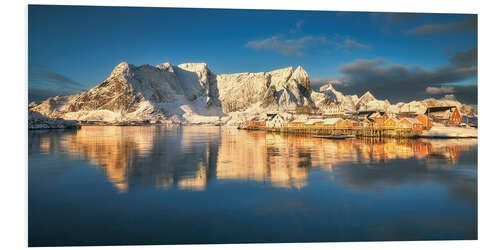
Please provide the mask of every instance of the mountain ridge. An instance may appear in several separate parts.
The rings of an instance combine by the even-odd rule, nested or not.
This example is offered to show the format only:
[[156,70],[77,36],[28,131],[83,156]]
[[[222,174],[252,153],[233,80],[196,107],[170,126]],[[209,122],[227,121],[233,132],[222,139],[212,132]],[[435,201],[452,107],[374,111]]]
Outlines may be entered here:
[[213,74],[205,63],[185,63],[174,66],[168,62],[156,65],[144,65],[136,66],[123,61],[114,68],[106,79],[91,89],[75,95],[50,97],[38,105],[31,105],[29,110],[53,118],[61,118],[70,120],[118,122],[139,121],[174,123],[198,123],[233,124],[254,118],[266,112],[289,112],[298,107],[312,107],[323,113],[355,112],[362,110],[380,110],[392,112],[411,110],[418,112],[430,105],[448,104],[458,106],[461,112],[472,113],[472,108],[455,100],[443,99],[428,99],[406,103],[390,104],[389,100],[378,100],[368,91],[360,97],[356,95],[345,95],[335,89],[332,82],[321,86],[318,91],[313,90],[308,73],[302,66],[277,69],[269,72],[222,74]]

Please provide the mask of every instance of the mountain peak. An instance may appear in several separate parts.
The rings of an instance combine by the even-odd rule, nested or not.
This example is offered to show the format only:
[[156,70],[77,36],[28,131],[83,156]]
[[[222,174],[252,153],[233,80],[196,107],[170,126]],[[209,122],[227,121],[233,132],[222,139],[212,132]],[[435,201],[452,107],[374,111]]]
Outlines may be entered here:
[[365,92],[361,98],[366,97],[364,96],[374,98],[374,96],[370,93],[372,92],[369,91]]
[[184,63],[177,65],[177,67],[190,71],[195,71],[200,72],[204,70],[207,70],[208,68],[206,63],[201,62],[199,63]]
[[124,61],[115,66],[115,67],[111,73],[109,77],[110,78],[115,77],[115,76],[123,74],[123,72],[130,70],[131,69],[129,68],[134,66],[125,61]]
[[376,100],[378,100],[370,93],[372,92],[368,91],[366,92],[359,98],[358,102],[363,102],[365,104],[371,101]]
[[333,90],[331,91],[335,90],[333,86],[333,84],[329,83],[322,85],[319,89],[320,92],[324,92],[328,90]]
[[310,92],[313,89],[311,89],[309,77],[307,72],[299,65],[295,70],[292,75],[291,78],[294,79],[300,84],[304,87]]
[[159,69],[163,70],[167,70],[172,68],[172,66],[170,62],[164,62],[166,63],[158,64],[156,67]]

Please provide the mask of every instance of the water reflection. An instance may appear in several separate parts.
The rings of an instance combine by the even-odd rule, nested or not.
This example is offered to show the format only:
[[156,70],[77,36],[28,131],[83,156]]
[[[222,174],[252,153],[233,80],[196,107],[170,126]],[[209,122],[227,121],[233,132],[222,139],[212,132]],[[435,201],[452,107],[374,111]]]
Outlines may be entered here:
[[[205,190],[210,181],[219,180],[256,181],[266,183],[274,187],[299,189],[307,186],[311,171],[326,171],[334,173],[330,179],[355,190],[371,189],[386,185],[401,185],[407,183],[421,183],[427,181],[434,181],[449,186],[452,193],[466,200],[476,202],[477,190],[476,178],[477,156],[474,150],[477,146],[477,140],[412,140],[380,139],[362,140],[358,139],[342,140],[329,140],[282,134],[244,131],[221,127],[194,127],[171,128],[159,126],[137,127],[97,127],[87,126],[75,132],[57,133],[33,133],[29,136],[30,153],[54,154],[61,153],[87,161],[99,168],[116,187],[121,192],[126,192],[132,187],[150,187],[167,188],[174,187],[193,190]],[[446,171],[455,166],[464,171]],[[474,171],[466,171],[470,167]]]
[[172,128],[157,126],[142,127],[85,127],[77,131],[29,131],[29,210],[29,241],[33,246],[62,245],[172,244],[268,242],[355,241],[364,240],[414,240],[477,239],[477,140],[363,140],[357,139],[336,141],[281,134],[245,131],[222,127],[194,127]]

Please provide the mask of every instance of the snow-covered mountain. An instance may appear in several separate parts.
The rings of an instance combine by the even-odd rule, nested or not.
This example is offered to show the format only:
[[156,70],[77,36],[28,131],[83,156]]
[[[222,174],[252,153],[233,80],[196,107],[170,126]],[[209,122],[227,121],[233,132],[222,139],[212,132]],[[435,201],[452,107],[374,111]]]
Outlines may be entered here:
[[62,118],[72,120],[103,121],[111,122],[126,121],[166,121],[170,120],[174,121],[187,119],[196,120],[202,118],[210,123],[218,120],[223,114],[219,108],[220,104],[217,100],[216,77],[207,67],[206,63],[187,63],[176,66],[166,63],[155,66],[148,65],[136,66],[123,62],[114,68],[109,77],[94,88],[77,95],[49,98],[31,110],[53,118]]
[[226,113],[237,111],[244,111],[250,107],[255,106],[269,110],[293,110],[296,106],[313,105],[311,99],[311,94],[312,90],[307,72],[300,66],[294,70],[290,67],[269,72],[251,73],[223,74],[217,76],[217,84],[220,102],[222,103],[222,111]]
[[362,110],[380,110],[394,112],[405,111],[424,112],[427,106],[448,105],[455,105],[464,113],[472,113],[472,108],[455,100],[445,99],[441,100],[431,99],[391,105],[388,100],[378,100],[368,91],[360,97],[356,95],[345,95],[334,89],[333,84],[326,84],[317,91],[312,90],[308,73],[300,66],[295,69],[289,67],[268,72],[253,73],[215,74],[211,72],[205,63],[187,63],[174,66],[169,63],[154,66],[148,65],[136,66],[123,62],[114,68],[109,77],[95,87],[76,95],[51,97],[38,105],[30,104],[30,110],[51,118],[61,118],[69,120],[118,122],[137,121],[176,123],[206,123],[235,124],[269,112],[281,112],[292,111],[301,106],[316,108],[323,113],[331,113],[354,112]]

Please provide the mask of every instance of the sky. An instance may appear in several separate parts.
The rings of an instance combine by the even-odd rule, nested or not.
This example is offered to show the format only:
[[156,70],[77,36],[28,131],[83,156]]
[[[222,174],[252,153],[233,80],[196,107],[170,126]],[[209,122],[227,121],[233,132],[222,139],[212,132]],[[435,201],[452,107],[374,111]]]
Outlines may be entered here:
[[378,99],[387,99],[393,103],[431,97],[456,99],[466,104],[477,104],[477,15],[465,14],[398,13],[364,12],[209,9],[175,8],[67,6],[28,5],[28,83],[29,101],[40,101],[51,96],[77,93],[95,86],[107,78],[115,66],[124,61],[136,65],[170,62],[175,65],[187,62],[205,62],[211,71],[217,74],[228,73],[272,71],[281,68],[302,66],[308,73],[314,89],[333,81],[334,87],[346,94],[362,94],[368,90]]

